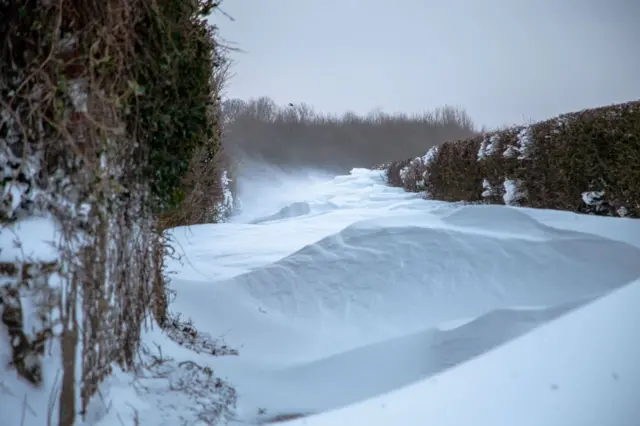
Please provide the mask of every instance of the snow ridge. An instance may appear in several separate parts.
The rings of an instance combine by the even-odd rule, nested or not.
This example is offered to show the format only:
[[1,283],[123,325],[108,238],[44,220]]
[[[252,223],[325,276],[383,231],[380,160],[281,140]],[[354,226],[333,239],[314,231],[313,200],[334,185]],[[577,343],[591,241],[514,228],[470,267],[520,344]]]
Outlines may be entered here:
[[[640,391],[640,345],[636,336],[640,290],[640,221],[498,205],[466,205],[425,200],[418,195],[386,186],[381,171],[354,169],[349,176],[304,181],[301,177],[277,180],[277,188],[253,188],[253,194],[278,193],[278,202],[245,204],[241,215],[221,224],[174,228],[169,234],[184,257],[166,260],[176,294],[169,308],[189,320],[176,319],[175,334],[149,329],[143,336],[141,371],[134,375],[117,372],[100,387],[102,398],[91,403],[86,425],[111,426],[136,423],[141,425],[212,424],[228,419],[231,426],[289,421],[294,425],[472,425],[488,426],[535,425],[634,426],[639,414],[635,397]],[[39,416],[30,415],[26,426],[44,425],[48,395],[5,375],[0,378],[0,407],[14,406],[26,398]],[[10,413],[9,424],[20,424],[21,410]],[[444,411],[445,405],[465,408]],[[44,235],[30,234],[34,242]]]

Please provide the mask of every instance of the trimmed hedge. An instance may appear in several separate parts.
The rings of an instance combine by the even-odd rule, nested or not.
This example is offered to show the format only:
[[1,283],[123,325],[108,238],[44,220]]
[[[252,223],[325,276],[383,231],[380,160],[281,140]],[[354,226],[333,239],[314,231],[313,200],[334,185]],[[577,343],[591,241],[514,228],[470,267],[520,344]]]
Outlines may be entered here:
[[389,185],[404,187],[408,191],[426,191],[429,198],[445,201],[481,202],[563,210],[613,216],[640,217],[640,100],[626,103],[564,114],[552,119],[526,126],[518,126],[481,135],[469,139],[449,142],[431,149],[426,157],[389,163],[386,169]]

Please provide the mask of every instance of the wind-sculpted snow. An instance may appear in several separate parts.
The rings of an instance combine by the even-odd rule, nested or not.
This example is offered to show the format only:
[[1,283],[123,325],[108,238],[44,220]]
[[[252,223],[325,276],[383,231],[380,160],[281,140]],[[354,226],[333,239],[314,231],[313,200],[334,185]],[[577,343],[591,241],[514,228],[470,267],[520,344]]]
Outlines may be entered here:
[[343,408],[291,423],[291,425],[322,426],[380,426],[394,424],[413,426],[436,424],[440,426],[474,425],[485,426],[506,426],[515,424],[525,426],[562,426],[566,425],[597,426],[606,425],[637,426],[640,413],[636,398],[640,389],[640,344],[637,338],[637,325],[640,320],[637,302],[640,298],[640,280],[636,280],[593,302],[552,320],[538,328],[476,358],[436,376]]
[[446,225],[463,230],[468,233],[488,235],[500,238],[508,238],[525,239],[535,241],[545,241],[558,240],[563,238],[572,239],[583,237],[578,233],[550,227],[542,223],[520,210],[496,205],[475,205],[455,210],[442,216],[442,220]]
[[[143,387],[132,387],[132,377],[120,372],[100,391],[108,401],[94,401],[88,424],[111,426],[135,415],[140,425],[196,424],[204,405],[217,408],[213,378],[222,378],[235,386],[238,400],[230,426],[309,416],[292,424],[368,426],[377,425],[501,426],[526,425],[635,426],[640,415],[636,399],[640,391],[640,346],[636,331],[640,320],[640,221],[590,216],[546,210],[436,202],[386,185],[380,171],[356,169],[349,175],[331,179],[318,173],[279,174],[267,167],[241,186],[242,211],[228,223],[176,228],[169,233],[181,259],[167,259],[174,297],[169,307],[206,336],[223,338],[226,347],[238,350],[239,356],[215,357],[172,342],[157,329],[145,333],[143,347],[158,348],[159,354],[147,354],[156,366],[171,369],[170,381],[151,372]],[[8,398],[0,387],[0,407],[26,399],[43,402],[47,398],[0,376],[0,385],[15,384]],[[210,368],[213,375],[186,375],[185,366]],[[10,424],[19,424],[21,414],[9,418]]]
[[328,203],[295,202],[280,209],[277,213],[252,221],[251,224],[258,224],[280,220],[294,218],[306,215],[315,215],[324,213],[333,210],[337,208],[336,204]]
[[[511,211],[502,218],[522,219],[524,234],[518,234],[513,221],[503,229],[490,223],[483,227],[476,220],[468,231],[461,223],[484,207],[470,207],[443,219],[444,227],[423,211],[399,216],[359,221],[334,234],[307,246],[279,261],[234,278],[225,284],[244,289],[262,309],[292,318],[302,327],[319,322],[331,331],[341,329],[383,338],[435,326],[442,322],[481,315],[492,310],[515,306],[546,306],[569,302],[577,298],[600,295],[617,287],[640,275],[640,250],[628,245],[572,231],[559,231],[540,224],[522,213]],[[615,264],[616,268],[602,268],[604,264]],[[448,228],[454,222],[457,229]]]
[[[217,362],[239,392],[238,421],[257,422],[274,418],[317,413],[365,400],[459,368],[527,333],[619,288],[640,276],[640,221],[576,215],[572,213],[496,206],[454,204],[423,200],[418,195],[387,187],[380,172],[360,169],[334,179],[309,181],[306,188],[280,192],[271,212],[255,199],[256,211],[246,209],[230,224],[175,229],[173,234],[191,263],[175,267],[174,287],[179,289],[174,309],[186,313],[210,335],[224,335],[226,343],[239,348],[239,358]],[[352,424],[368,424],[364,417]],[[290,188],[288,183],[278,182],[279,187]]]
[[[525,333],[546,322],[553,319],[586,302],[582,301],[550,308],[525,310],[504,309],[492,312],[451,330],[430,329],[368,345],[318,360],[281,370],[272,375],[271,382],[285,384],[284,392],[278,397],[287,401],[296,400],[296,393],[303,389],[317,396],[312,405],[305,404],[280,408],[302,412],[318,412],[367,399],[413,383],[420,378],[429,377],[462,363]],[[335,389],[345,389],[336,393]],[[278,404],[278,400],[271,403]]]

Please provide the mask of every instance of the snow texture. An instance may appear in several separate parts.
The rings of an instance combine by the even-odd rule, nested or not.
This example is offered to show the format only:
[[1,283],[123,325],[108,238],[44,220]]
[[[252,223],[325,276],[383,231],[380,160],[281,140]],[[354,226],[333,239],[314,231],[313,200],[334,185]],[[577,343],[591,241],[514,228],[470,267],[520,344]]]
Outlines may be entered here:
[[606,193],[603,191],[584,191],[581,195],[583,201],[586,205],[598,208],[602,202],[602,198]]
[[484,179],[482,185],[483,188],[482,197],[486,198],[491,197],[497,195],[497,192],[495,188],[493,188],[489,181],[486,179]]
[[425,165],[427,165],[434,161],[438,152],[438,146],[433,146],[435,147],[430,148],[428,152],[422,157],[422,161],[423,161]]
[[513,158],[518,157],[518,149],[512,146],[508,146],[506,150],[503,152],[503,156],[509,158]]
[[519,154],[518,159],[525,159],[528,157],[532,143],[533,143],[531,127],[526,125],[518,134],[518,147]]
[[583,202],[588,205],[591,206],[597,206],[604,195],[606,193],[603,191],[586,191],[581,194]]
[[480,160],[486,157],[491,155],[495,152],[495,148],[494,144],[496,143],[499,136],[497,135],[493,135],[488,138],[485,137],[481,143],[477,156],[478,160]]
[[[291,419],[291,425],[330,426],[424,425],[525,426],[635,426],[640,415],[637,396],[640,391],[640,347],[636,326],[640,321],[640,221],[507,206],[448,204],[386,186],[380,171],[354,169],[350,175],[323,179],[283,176],[274,189],[266,183],[247,194],[264,198],[246,200],[242,214],[227,223],[176,228],[171,233],[185,261],[169,260],[173,288],[178,291],[170,309],[191,319],[200,333],[182,338],[155,329],[144,332],[142,357],[147,367],[136,376],[118,372],[101,387],[100,397],[93,402],[85,424],[100,426],[139,425],[204,425],[228,417],[231,426]],[[49,394],[59,367],[56,348],[44,364],[45,386],[36,391],[15,377],[11,369],[0,372],[0,408],[5,424],[45,425]],[[213,357],[209,342],[218,338],[238,353]],[[36,242],[41,237],[26,227],[21,230]],[[0,351],[6,351],[5,342],[0,334]]]
[[503,184],[504,188],[504,192],[503,199],[505,205],[512,206],[518,206],[523,199],[526,198],[526,191],[522,189],[523,184],[520,180],[516,180],[506,179]]
[[227,170],[224,170],[221,175],[221,182],[223,194],[222,193],[223,197],[220,203],[216,207],[217,216],[216,218],[216,222],[222,222],[226,221],[229,216],[232,212],[234,208],[235,202],[233,194],[230,187],[232,180],[229,178]]

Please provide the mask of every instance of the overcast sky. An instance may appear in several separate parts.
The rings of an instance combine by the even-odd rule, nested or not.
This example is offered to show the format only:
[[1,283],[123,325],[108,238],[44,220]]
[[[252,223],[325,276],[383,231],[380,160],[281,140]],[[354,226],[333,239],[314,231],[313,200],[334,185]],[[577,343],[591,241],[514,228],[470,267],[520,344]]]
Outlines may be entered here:
[[245,52],[233,54],[235,75],[229,83],[226,96],[246,99],[267,94],[279,103],[306,102],[321,111],[339,113],[350,110],[363,114],[377,107],[387,111],[421,112],[445,104],[464,106],[477,124],[491,127],[542,119],[564,112],[640,98],[640,0],[275,0],[225,0],[222,8],[234,21],[217,14],[212,20],[220,27],[222,36]]

